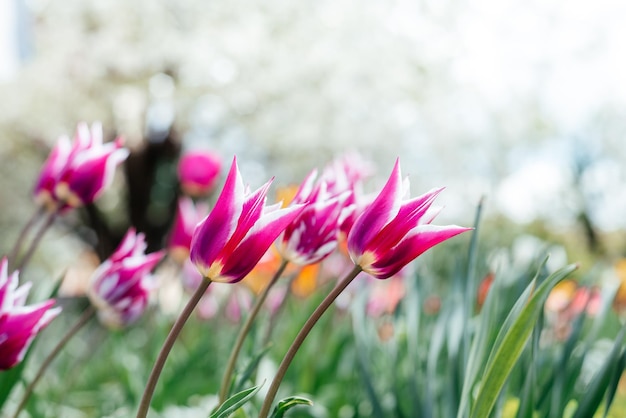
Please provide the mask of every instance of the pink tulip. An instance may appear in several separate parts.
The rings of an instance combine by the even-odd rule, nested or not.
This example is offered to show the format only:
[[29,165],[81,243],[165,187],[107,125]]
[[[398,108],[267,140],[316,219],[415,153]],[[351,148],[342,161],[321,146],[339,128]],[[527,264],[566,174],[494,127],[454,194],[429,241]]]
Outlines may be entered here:
[[213,153],[205,151],[194,151],[185,153],[180,159],[178,166],[178,175],[182,190],[185,194],[195,197],[203,196],[212,191],[218,180],[222,165],[220,157]]
[[379,279],[385,279],[392,276],[417,257],[430,248],[454,236],[471,229],[454,225],[438,226],[430,224],[439,212],[439,208],[431,208],[432,203],[442,189],[435,189],[421,196],[403,201],[404,194],[408,192],[409,184],[408,179],[402,181],[399,160],[397,160],[390,177],[380,193],[357,219],[348,236],[348,249],[353,262],[359,266],[367,273]]
[[192,240],[190,258],[201,274],[212,281],[234,283],[243,279],[253,268],[274,241],[287,226],[303,209],[301,204],[280,210],[280,204],[265,206],[267,194],[271,180],[254,192],[247,192],[234,158],[223,189],[212,211],[196,228]]
[[37,333],[43,329],[61,312],[61,308],[52,308],[55,302],[54,300],[49,300],[34,305],[24,306],[30,287],[30,283],[18,287],[18,273],[14,272],[9,277],[7,260],[5,257],[0,263],[0,370],[6,370],[12,368],[22,361],[26,352]]
[[128,150],[122,147],[121,139],[106,144],[102,144],[102,130],[100,124],[94,124],[90,130],[86,124],[82,123],[78,125],[73,145],[66,136],[60,138],[44,164],[34,190],[35,200],[50,210],[67,209],[92,203],[112,182],[115,168],[128,156]]
[[155,287],[154,279],[151,272],[163,257],[163,252],[144,254],[146,246],[143,234],[137,234],[134,229],[130,229],[113,255],[100,265],[91,278],[87,294],[91,302],[98,310],[98,317],[103,324],[111,328],[121,328],[135,322],[144,312],[149,302],[150,296]]
[[170,234],[168,242],[168,250],[171,258],[179,264],[183,264],[189,257],[193,233],[197,224],[200,222],[208,210],[206,205],[200,205],[196,206],[191,198],[187,197],[181,197],[178,201],[178,206],[176,216]]
[[339,234],[341,242],[345,240],[355,221],[372,199],[362,194],[362,181],[367,178],[372,176],[374,172],[373,165],[358,154],[353,153],[334,159],[323,170],[320,181],[326,182],[329,193],[333,195],[339,195],[346,191],[350,192],[343,204],[342,212],[339,221]]

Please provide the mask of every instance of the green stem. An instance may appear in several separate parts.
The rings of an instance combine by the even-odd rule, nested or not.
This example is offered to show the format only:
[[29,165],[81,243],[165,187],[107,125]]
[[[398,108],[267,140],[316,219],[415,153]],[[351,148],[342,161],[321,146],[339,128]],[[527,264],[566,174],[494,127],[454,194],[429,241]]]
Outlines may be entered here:
[[92,318],[95,313],[95,309],[93,306],[89,306],[83,313],[73,327],[67,332],[50,353],[43,362],[34,378],[26,388],[21,400],[12,418],[17,418],[19,414],[25,406],[36,385],[39,381],[49,366],[69,340]]
[[283,260],[276,273],[260,295],[258,296],[252,309],[241,329],[238,335],[233,349],[230,354],[221,384],[219,395],[219,405],[221,405],[226,399],[229,393],[230,383],[237,359],[243,345],[245,339],[253,323],[268,295],[271,289],[282,275],[288,263],[288,260]]
[[293,342],[280,364],[277,372],[267,393],[258,418],[267,418],[271,407],[279,387],[290,364],[298,350],[312,329],[321,317],[332,304],[338,296],[352,281],[362,270],[360,266],[355,266],[351,272],[337,284],[335,288],[328,294],[307,320]]
[[20,232],[16,241],[8,257],[10,263],[11,262],[16,259],[19,254],[22,245],[31,228],[33,227],[45,210],[44,206],[40,206],[30,219],[29,219]]
[[209,286],[213,282],[208,278],[204,278],[201,283],[188,302],[172,327],[156,359],[151,372],[142,397],[136,417],[139,418],[146,418],[155,388],[166,360],[178,336],[189,317]]
[[48,229],[54,222],[59,213],[59,210],[55,210],[54,212],[50,212],[44,223],[37,232],[32,241],[28,250],[24,256],[17,265],[16,270],[19,270],[22,275],[28,262],[29,262],[33,255],[35,250]]

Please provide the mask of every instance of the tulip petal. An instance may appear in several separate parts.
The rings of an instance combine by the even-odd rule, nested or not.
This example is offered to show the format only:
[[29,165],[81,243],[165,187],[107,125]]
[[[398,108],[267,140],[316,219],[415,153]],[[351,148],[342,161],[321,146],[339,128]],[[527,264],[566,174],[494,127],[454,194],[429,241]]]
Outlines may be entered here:
[[231,236],[228,243],[222,252],[228,253],[232,252],[263,214],[264,206],[266,200],[266,196],[272,181],[271,179],[261,187],[246,197],[243,206],[242,211],[235,230]]
[[381,229],[365,247],[364,252],[375,250],[377,248],[391,248],[398,244],[401,240],[414,226],[418,224],[420,219],[427,211],[437,196],[444,188],[438,188],[430,191],[420,196],[410,200],[404,203],[399,210],[397,216]]
[[401,205],[401,196],[403,185],[398,158],[387,182],[379,194],[375,199],[364,211],[356,221],[352,228],[348,238],[348,244],[351,254],[362,254],[365,250],[366,246],[379,231],[397,215]]
[[218,255],[227,243],[237,226],[239,218],[242,212],[244,201],[244,185],[236,163],[236,158],[234,158],[223,189],[213,209],[205,219],[199,223],[193,234],[191,252],[190,256],[196,266],[208,267],[215,261]]
[[454,236],[472,229],[453,225],[446,226],[426,225],[422,225],[415,228],[396,246],[378,255],[377,259],[365,271],[375,277],[382,279],[390,277],[400,271],[404,266],[427,250],[440,243]]
[[[254,267],[265,253],[269,247],[276,239],[285,228],[303,209],[304,205],[296,205],[266,214],[262,216],[235,250],[224,260],[224,264],[221,275],[227,279],[226,281],[233,283],[242,280]],[[211,278],[212,280],[221,281],[220,279]]]
[[309,199],[314,187],[315,179],[317,175],[317,170],[315,169],[308,174],[302,182],[295,194],[293,198],[291,203],[295,204],[306,203]]

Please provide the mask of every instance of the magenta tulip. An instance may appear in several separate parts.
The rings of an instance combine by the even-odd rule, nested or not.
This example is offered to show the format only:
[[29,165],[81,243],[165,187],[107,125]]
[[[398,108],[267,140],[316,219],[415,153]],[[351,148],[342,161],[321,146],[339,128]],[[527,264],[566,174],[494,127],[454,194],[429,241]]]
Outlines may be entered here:
[[140,318],[148,305],[151,294],[155,287],[155,283],[151,272],[164,256],[163,252],[144,254],[146,246],[143,234],[137,234],[134,229],[130,229],[116,251],[106,261],[101,264],[91,277],[90,283],[87,293],[90,300],[97,310],[100,321],[109,328],[121,328],[131,324]]
[[280,210],[280,204],[265,206],[267,194],[271,180],[252,193],[247,192],[237,165],[236,158],[234,158],[223,189],[209,215],[196,227],[192,240],[190,258],[201,274],[212,281],[232,283],[242,280],[253,268],[274,241],[287,226],[303,209],[302,204]]
[[168,240],[168,249],[170,257],[179,264],[183,264],[189,257],[193,233],[197,224],[202,220],[208,210],[207,205],[195,205],[192,199],[188,197],[181,197],[178,201],[177,211]]
[[215,154],[207,151],[190,151],[181,156],[178,166],[178,175],[182,190],[186,194],[190,196],[197,197],[205,195],[213,190],[218,180],[222,165],[221,158]]
[[353,261],[367,273],[379,279],[385,279],[392,276],[417,257],[430,248],[454,236],[471,229],[454,225],[438,226],[430,224],[441,209],[431,207],[435,198],[444,189],[436,189],[418,197],[407,200],[402,200],[409,187],[408,179],[402,180],[399,160],[397,160],[390,177],[380,193],[357,219],[348,236],[348,250]]
[[112,182],[115,168],[128,156],[128,150],[122,147],[122,142],[120,138],[113,142],[102,144],[102,130],[100,124],[94,124],[90,130],[86,124],[82,123],[77,126],[77,131],[72,145],[67,137],[61,137],[51,152],[42,169],[34,190],[35,200],[50,210],[64,210],[92,203]]
[[291,205],[307,204],[302,211],[286,228],[277,243],[278,250],[285,260],[300,265],[309,265],[319,262],[330,254],[337,248],[338,238],[339,222],[345,202],[350,195],[351,191],[346,191],[337,196],[329,194],[325,181],[314,182],[317,173],[314,169],[305,179],[296,193]]
[[61,308],[51,308],[55,304],[55,300],[48,300],[37,304],[25,306],[25,302],[30,288],[30,282],[18,287],[18,273],[14,272],[8,276],[8,264],[5,257],[0,263],[0,370],[10,369],[22,361],[27,350],[39,331],[44,328],[61,312]]

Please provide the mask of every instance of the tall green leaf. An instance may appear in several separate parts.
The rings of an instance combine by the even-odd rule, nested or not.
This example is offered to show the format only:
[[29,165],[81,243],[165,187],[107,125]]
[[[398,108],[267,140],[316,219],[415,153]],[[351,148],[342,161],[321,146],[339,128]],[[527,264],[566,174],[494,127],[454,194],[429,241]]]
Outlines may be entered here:
[[[495,349],[495,353],[491,358],[486,372],[483,377],[474,407],[471,413],[471,418],[483,418],[489,416],[497,400],[498,396],[515,364],[522,352],[539,316],[546,298],[552,287],[576,269],[576,265],[569,265],[550,275],[529,298],[526,304],[503,337],[499,346]],[[535,286],[535,280],[529,285],[530,289]]]
[[609,354],[600,369],[591,381],[585,391],[585,395],[580,401],[573,418],[584,418],[593,416],[598,409],[616,373],[621,375],[623,368],[615,367],[619,364],[624,346],[624,338],[626,331],[626,327],[622,327],[616,338],[613,346]]

